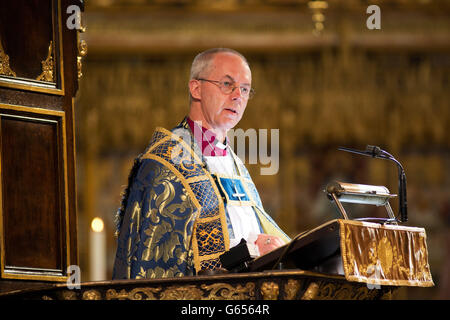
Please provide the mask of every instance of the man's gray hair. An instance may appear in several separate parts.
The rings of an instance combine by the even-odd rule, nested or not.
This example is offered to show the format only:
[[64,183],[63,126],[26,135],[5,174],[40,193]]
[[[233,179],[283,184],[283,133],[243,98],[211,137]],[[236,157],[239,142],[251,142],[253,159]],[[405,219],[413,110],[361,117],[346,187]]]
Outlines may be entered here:
[[237,51],[233,49],[227,48],[213,48],[202,52],[197,55],[194,59],[191,67],[190,76],[190,80],[199,78],[204,71],[208,70],[215,55],[219,53],[229,53],[234,54],[242,58],[243,61],[249,66],[247,59],[243,55]]

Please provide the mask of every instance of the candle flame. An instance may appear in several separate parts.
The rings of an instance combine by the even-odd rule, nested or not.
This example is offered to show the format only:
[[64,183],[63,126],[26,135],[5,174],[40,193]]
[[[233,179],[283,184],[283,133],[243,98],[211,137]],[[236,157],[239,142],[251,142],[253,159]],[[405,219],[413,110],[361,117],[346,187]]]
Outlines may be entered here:
[[92,220],[91,225],[91,229],[95,232],[102,232],[104,228],[104,223],[102,219],[98,217],[96,217]]

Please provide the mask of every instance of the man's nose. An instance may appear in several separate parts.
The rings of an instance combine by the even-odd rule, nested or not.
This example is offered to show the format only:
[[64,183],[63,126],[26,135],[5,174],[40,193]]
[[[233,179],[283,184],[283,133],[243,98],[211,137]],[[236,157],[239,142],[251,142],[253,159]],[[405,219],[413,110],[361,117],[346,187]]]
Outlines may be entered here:
[[241,91],[239,87],[235,87],[232,92],[231,94],[232,96],[232,100],[241,99],[242,99],[242,96]]

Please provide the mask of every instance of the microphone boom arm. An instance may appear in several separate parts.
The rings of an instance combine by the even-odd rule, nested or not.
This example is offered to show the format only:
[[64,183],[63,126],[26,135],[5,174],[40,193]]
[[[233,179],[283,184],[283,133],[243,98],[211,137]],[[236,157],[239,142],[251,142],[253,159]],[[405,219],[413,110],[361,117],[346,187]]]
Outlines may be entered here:
[[366,150],[364,151],[347,148],[343,147],[339,147],[338,150],[348,152],[380,159],[388,160],[392,161],[396,164],[398,168],[399,182],[398,191],[399,189],[399,202],[400,222],[406,222],[408,219],[407,214],[406,179],[406,175],[403,167],[398,160],[397,160],[389,153],[376,146],[367,145]]

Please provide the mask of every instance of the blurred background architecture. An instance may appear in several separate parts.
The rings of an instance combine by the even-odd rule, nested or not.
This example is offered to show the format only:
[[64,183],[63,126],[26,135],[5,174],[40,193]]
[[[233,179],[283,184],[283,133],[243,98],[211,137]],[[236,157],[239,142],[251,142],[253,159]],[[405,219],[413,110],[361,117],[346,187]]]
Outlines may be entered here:
[[[408,183],[409,225],[426,228],[431,271],[436,285],[432,288],[403,288],[397,293],[400,299],[450,299],[450,141],[448,131],[450,123],[450,2],[443,0],[335,0],[331,1],[275,0],[88,0],[82,20],[86,30],[81,36],[86,43],[88,52],[83,61],[83,75],[75,104],[76,116],[79,257],[83,282],[93,279],[89,260],[93,250],[104,250],[89,246],[92,220],[97,216],[104,222],[106,265],[105,279],[110,279],[116,247],[114,215],[118,208],[132,162],[145,148],[156,126],[172,128],[182,120],[188,109],[188,81],[190,64],[197,53],[211,47],[231,47],[243,53],[251,65],[256,95],[249,103],[239,128],[279,129],[280,170],[276,175],[260,175],[261,163],[247,165],[260,192],[265,208],[291,237],[340,216],[323,191],[326,184],[336,179],[347,182],[387,186],[392,193],[397,193],[397,168],[390,162],[351,155],[337,150],[339,146],[364,149],[367,144],[377,145],[393,154],[405,167]],[[370,30],[366,23],[370,15],[365,11],[371,3],[380,7],[381,28]],[[349,211],[352,216],[385,216],[382,209],[353,206]],[[394,212],[398,207],[397,201],[391,202]]]

